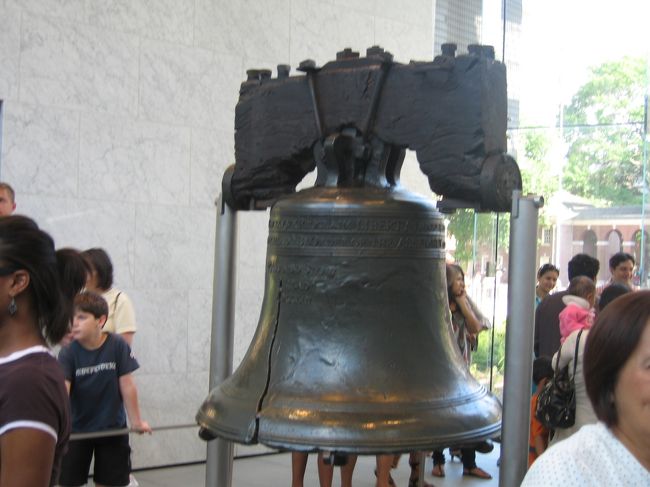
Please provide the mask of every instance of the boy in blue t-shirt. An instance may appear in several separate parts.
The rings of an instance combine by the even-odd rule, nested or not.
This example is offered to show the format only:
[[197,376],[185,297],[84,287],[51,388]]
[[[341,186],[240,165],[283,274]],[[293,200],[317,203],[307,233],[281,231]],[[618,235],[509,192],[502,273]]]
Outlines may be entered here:
[[[98,432],[126,428],[126,413],[132,430],[151,433],[148,422],[141,420],[135,383],[132,374],[139,366],[126,342],[118,335],[102,333],[102,328],[107,319],[108,309],[106,301],[96,293],[84,292],[76,297],[72,329],[74,341],[60,351],[59,361],[64,371],[66,386],[70,397],[72,416],[72,433]],[[70,441],[68,450],[63,459],[59,483],[63,486],[80,486],[86,484],[93,453],[95,457],[94,480],[97,486],[125,486],[129,485],[130,463],[130,450],[128,433],[122,435]]]

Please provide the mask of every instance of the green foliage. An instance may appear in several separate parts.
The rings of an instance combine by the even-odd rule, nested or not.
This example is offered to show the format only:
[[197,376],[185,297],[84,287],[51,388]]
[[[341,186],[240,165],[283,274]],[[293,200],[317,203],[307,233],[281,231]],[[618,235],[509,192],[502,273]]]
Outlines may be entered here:
[[[477,350],[472,354],[472,368],[484,373],[489,371],[490,367],[491,345],[492,330],[489,330],[479,335],[479,342]],[[494,331],[494,347],[493,366],[495,374],[502,374],[504,370],[505,360],[505,328],[496,328]]]
[[[522,155],[518,161],[522,175],[523,192],[543,196],[547,202],[559,188],[559,172],[551,170],[554,162],[552,151],[554,141],[553,136],[554,128],[552,133],[547,130],[526,130],[514,143],[522,148],[517,152]],[[545,207],[543,207],[539,219],[540,226],[546,226]]]
[[[494,213],[476,213],[472,210],[462,209],[464,210],[458,210],[453,214],[449,216],[448,232],[456,238],[456,250],[454,254],[455,260],[462,263],[470,262],[472,259],[472,253],[474,246],[474,232],[475,214],[476,216],[476,246],[487,245],[494,247],[497,228],[496,221],[497,215]],[[509,220],[508,215],[499,214],[497,245],[502,249],[507,248],[509,236]]]
[[[590,200],[599,205],[628,205],[641,203],[642,189],[642,129],[644,97],[645,60],[636,58],[624,58],[618,61],[604,63],[592,69],[592,76],[577,92],[564,112],[564,139],[567,149],[558,149],[558,127],[553,127],[547,130],[526,130],[512,134],[523,181],[523,191],[544,196],[547,201],[562,187],[572,193]],[[474,246],[507,249],[509,234],[509,215],[500,215],[498,236],[496,236],[496,214],[478,214],[476,222],[476,242],[474,242],[474,211],[460,210],[449,217],[448,232],[456,238],[455,259],[466,264],[471,261]],[[540,214],[540,225],[545,226],[547,220],[544,207]],[[560,164],[566,152],[567,162],[563,169]],[[598,125],[594,127],[584,127],[588,124]]]
[[[563,178],[564,187],[569,191],[580,196],[614,205],[625,205],[640,204],[642,200],[642,127],[644,103],[645,61],[641,58],[626,57],[618,61],[604,63],[592,69],[592,76],[578,91],[564,111],[565,139],[569,146],[566,166]],[[597,126],[585,128],[585,124]]]

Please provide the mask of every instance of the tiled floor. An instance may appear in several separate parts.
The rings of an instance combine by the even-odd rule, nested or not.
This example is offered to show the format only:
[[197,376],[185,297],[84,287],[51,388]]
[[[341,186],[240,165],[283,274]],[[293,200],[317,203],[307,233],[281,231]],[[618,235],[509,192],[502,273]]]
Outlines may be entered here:
[[[234,463],[232,487],[290,487],[290,471],[291,455],[286,453],[236,459]],[[462,476],[462,464],[457,460],[446,463],[446,477],[442,479],[432,477],[430,473],[432,466],[431,458],[427,458],[426,473],[426,480],[438,487],[498,487],[498,468],[496,464],[499,454],[499,445],[495,443],[494,451],[486,455],[477,454],[477,464],[493,475],[493,479],[489,481]],[[135,472],[135,476],[141,487],[205,487],[205,465],[196,465]],[[374,476],[375,461],[374,457],[359,457],[355,470],[353,481],[354,487],[375,487]],[[404,456],[396,470],[392,474],[398,487],[407,487],[409,472],[408,457]],[[315,459],[314,455],[310,457],[305,478],[305,487],[318,487]],[[336,471],[333,487],[338,487],[340,482]]]

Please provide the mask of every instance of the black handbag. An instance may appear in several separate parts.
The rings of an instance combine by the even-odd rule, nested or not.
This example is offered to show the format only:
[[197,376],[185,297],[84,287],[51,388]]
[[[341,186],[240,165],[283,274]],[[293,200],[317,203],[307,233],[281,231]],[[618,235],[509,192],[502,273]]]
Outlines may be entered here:
[[577,363],[580,338],[584,330],[580,330],[577,338],[573,364],[573,375],[570,375],[568,365],[558,371],[559,358],[561,353],[561,345],[556,357],[555,372],[553,378],[548,382],[545,385],[538,395],[537,403],[535,413],[537,420],[548,429],[568,428],[574,425],[575,421],[576,404],[575,393],[575,385],[574,381]]

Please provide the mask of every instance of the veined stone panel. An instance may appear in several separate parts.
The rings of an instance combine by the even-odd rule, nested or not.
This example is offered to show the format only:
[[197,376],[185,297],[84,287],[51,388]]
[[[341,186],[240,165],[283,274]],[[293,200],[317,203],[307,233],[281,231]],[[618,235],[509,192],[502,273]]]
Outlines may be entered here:
[[435,196],[430,187],[427,176],[423,173],[417,160],[415,151],[407,150],[400,174],[401,181],[404,187],[423,196],[431,198]]
[[328,2],[321,2],[324,3],[331,3],[339,8],[349,9],[350,10],[367,15],[373,16],[377,13],[377,8],[378,0],[331,0]]
[[17,192],[17,213],[24,214],[36,220],[38,224],[54,238],[57,247],[73,247],[81,250],[96,246],[102,246],[110,255],[114,268],[114,280],[117,287],[130,288],[134,285],[135,269],[135,209],[133,205],[118,201],[98,200],[86,200],[61,193],[59,197],[23,194]]
[[247,59],[266,59],[275,64],[288,62],[291,21],[291,0],[260,1],[252,0],[224,1],[206,0],[196,0],[195,45],[223,53],[237,55]]
[[414,29],[412,24],[406,22],[402,22],[381,18],[375,19],[375,43],[394,55],[394,60],[407,65],[411,60],[422,61],[433,61],[433,40],[432,33],[424,31],[421,29]]
[[224,172],[226,168],[234,163],[234,118],[233,120],[233,128],[229,130],[213,130],[196,128],[192,130],[191,139],[190,198],[191,206],[215,209],[215,200],[221,191],[221,185]]
[[79,171],[79,194],[82,198],[112,200],[136,203],[149,203],[189,205],[190,199],[190,129],[182,126],[174,126],[137,121],[99,114],[82,114],[81,121],[80,156]]
[[89,24],[104,28],[138,35],[143,38],[167,41],[180,44],[192,45],[194,37],[194,0],[87,0],[87,20]]
[[4,0],[5,7],[19,9],[26,13],[30,14],[45,15],[71,21],[83,22],[85,19],[85,0]]
[[[135,372],[135,378],[139,393],[142,414],[152,427],[160,426],[193,424],[195,411],[191,406],[202,402],[207,394],[208,372],[185,374],[145,374],[143,370]],[[135,467],[143,465],[163,465],[167,463],[179,463],[195,461],[205,457],[206,443],[198,437],[198,427],[186,428],[155,432],[151,435],[131,435],[132,460]],[[154,397],[155,401],[147,400]]]
[[18,95],[19,65],[21,16],[20,11],[8,8],[3,8],[0,17],[0,66],[3,66],[0,70],[0,100],[5,99],[17,99]]
[[233,126],[234,111],[242,78],[240,58],[200,48],[180,46],[162,42],[142,41],[139,117],[150,121],[196,127],[224,128]]
[[432,33],[433,8],[434,0],[403,0],[399,1],[389,0],[376,0],[376,16],[379,18],[389,19],[398,22],[410,23],[414,29],[420,29],[429,34]]
[[[133,351],[141,367],[140,374],[148,378],[153,375],[182,374],[187,372],[188,337],[186,325],[188,316],[189,298],[189,291],[175,288],[167,289],[160,289],[152,286],[152,289],[123,289],[133,301],[138,329],[134,338]],[[162,399],[159,392],[155,391],[151,394],[141,394],[140,400],[157,404]],[[190,408],[190,404],[185,402],[187,394],[175,396],[179,403],[178,407]]]
[[243,212],[238,215],[238,226],[239,236],[237,249],[238,261],[238,274],[236,296],[236,322],[234,338],[234,367],[238,365],[247,350],[258,324],[262,303],[266,272],[266,254],[268,231],[268,226],[270,210],[253,212]]
[[24,102],[82,110],[90,110],[134,116],[137,110],[138,90],[138,63],[139,39],[135,36],[91,27],[83,24],[71,23],[56,18],[23,15],[20,68],[20,100]]
[[[212,315],[212,290],[196,289],[189,290],[189,301],[187,321],[187,373],[192,374],[198,372],[208,372],[210,365],[210,355]],[[206,398],[202,397],[201,401]],[[207,382],[205,386],[207,389]]]
[[349,47],[365,56],[365,50],[374,44],[374,17],[315,0],[293,0],[292,4],[291,27],[291,63],[294,68],[302,61],[306,59],[313,59],[319,67],[327,62],[335,59],[337,52]]
[[139,288],[174,289],[185,291],[191,289],[212,289],[215,224],[214,210],[183,207],[176,205],[171,201],[169,205],[138,205],[136,213],[136,256],[137,268],[135,285]]
[[[187,404],[202,402],[207,394],[207,388],[208,376],[207,372],[196,372],[191,374],[181,373],[170,373],[160,374],[150,373],[145,376],[145,364],[141,363],[141,369],[135,372],[136,382],[139,392],[146,397],[157,397],[158,401],[150,402],[141,398],[141,409],[147,421],[153,426],[177,424],[193,424],[196,411],[187,408]],[[178,400],[179,396],[185,398],[186,403]]]
[[[198,435],[198,428],[184,428],[159,431],[149,435],[131,435],[130,439],[131,453],[132,468],[172,465],[195,462],[206,458],[206,442],[200,439]],[[173,381],[174,377],[168,377],[166,381]],[[134,477],[138,480],[138,473],[134,471]],[[135,380],[138,386],[144,381]],[[181,392],[176,389],[173,394],[177,395]],[[152,422],[153,427],[158,426]]]
[[20,198],[24,194],[57,196],[62,195],[70,197],[78,196],[79,125],[79,114],[74,111],[48,107],[40,105],[25,104],[9,101],[4,106],[2,157],[2,179],[10,182]]

